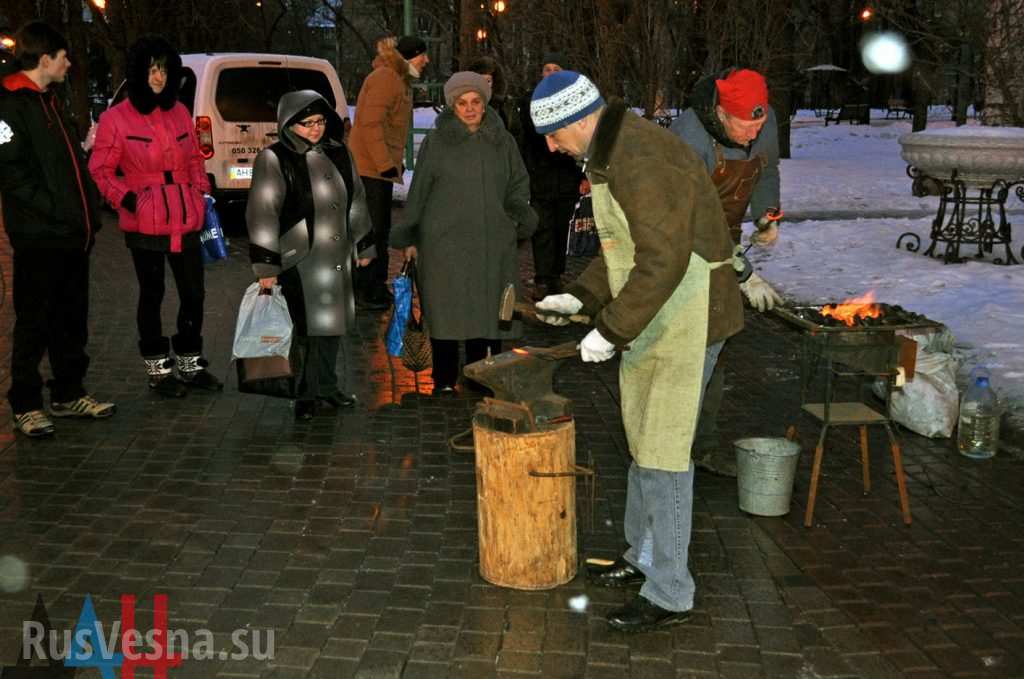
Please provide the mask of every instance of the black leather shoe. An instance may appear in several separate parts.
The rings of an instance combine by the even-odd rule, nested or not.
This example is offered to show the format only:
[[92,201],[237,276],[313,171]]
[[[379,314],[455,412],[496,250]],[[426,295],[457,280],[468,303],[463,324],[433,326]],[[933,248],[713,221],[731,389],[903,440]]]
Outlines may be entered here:
[[323,396],[318,398],[319,403],[331,409],[344,408],[349,408],[354,406],[357,401],[355,395],[342,393],[340,391],[328,396]]
[[313,400],[297,400],[295,403],[295,410],[294,415],[296,421],[306,421],[310,420],[314,417],[316,408],[316,402]]
[[612,588],[621,588],[643,584],[645,580],[645,574],[621,557],[609,566],[597,566],[593,564],[587,564],[590,582],[598,586]]
[[638,594],[632,601],[622,608],[609,613],[606,619],[611,627],[617,630],[628,633],[641,632],[682,623],[689,617],[689,611],[670,611],[662,608]]

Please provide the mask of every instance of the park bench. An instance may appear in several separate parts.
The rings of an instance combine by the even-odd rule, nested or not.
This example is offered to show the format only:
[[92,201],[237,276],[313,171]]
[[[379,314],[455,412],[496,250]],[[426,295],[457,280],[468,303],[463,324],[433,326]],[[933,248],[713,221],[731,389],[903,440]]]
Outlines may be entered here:
[[870,124],[870,107],[866,104],[844,104],[838,110],[829,112],[825,117],[825,124],[826,126],[831,122],[838,124],[844,120],[852,124]]
[[896,99],[894,98],[887,101],[886,119],[893,117],[896,119],[909,118],[912,114],[912,110],[908,105],[906,101],[902,99]]

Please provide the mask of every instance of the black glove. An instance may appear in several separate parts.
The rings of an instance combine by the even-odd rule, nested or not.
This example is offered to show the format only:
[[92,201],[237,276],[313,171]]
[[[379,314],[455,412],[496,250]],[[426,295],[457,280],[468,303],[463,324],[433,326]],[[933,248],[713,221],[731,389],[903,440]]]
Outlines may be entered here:
[[396,179],[399,177],[399,173],[398,169],[394,167],[391,167],[381,173],[381,177],[389,179]]
[[120,206],[133,214],[136,212],[137,204],[137,194],[133,191],[128,191],[123,197],[120,203]]

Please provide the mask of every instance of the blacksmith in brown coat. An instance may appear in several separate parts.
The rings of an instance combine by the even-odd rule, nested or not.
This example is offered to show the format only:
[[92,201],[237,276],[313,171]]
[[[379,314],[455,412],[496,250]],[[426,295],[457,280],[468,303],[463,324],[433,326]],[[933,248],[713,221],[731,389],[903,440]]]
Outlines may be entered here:
[[551,295],[537,303],[538,310],[588,314],[596,327],[580,343],[581,358],[588,363],[609,360],[622,348],[619,370],[622,418],[633,463],[629,469],[624,532],[628,547],[617,561],[592,573],[595,584],[613,587],[642,584],[638,597],[608,615],[608,624],[622,631],[640,631],[682,622],[694,604],[695,583],[687,565],[692,518],[694,468],[689,457],[703,391],[725,339],[742,329],[743,317],[739,288],[732,264],[732,243],[714,185],[696,154],[680,138],[629,111],[621,100],[605,101],[587,77],[567,70],[548,75],[534,90],[530,115],[551,150],[568,154],[581,161],[592,186],[594,214],[603,252],[563,294]]

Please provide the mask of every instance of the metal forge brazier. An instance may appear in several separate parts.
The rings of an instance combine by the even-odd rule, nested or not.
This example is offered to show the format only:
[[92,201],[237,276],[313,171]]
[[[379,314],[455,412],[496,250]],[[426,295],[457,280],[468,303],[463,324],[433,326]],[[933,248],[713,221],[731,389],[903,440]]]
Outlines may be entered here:
[[[871,490],[867,426],[882,425],[888,435],[898,488],[903,522],[910,525],[911,517],[900,448],[889,418],[889,409],[892,390],[906,379],[912,378],[916,359],[916,343],[904,335],[937,330],[941,325],[923,316],[887,304],[875,304],[870,296],[836,305],[794,307],[776,307],[774,313],[803,331],[801,346],[801,409],[821,422],[822,426],[817,442],[804,521],[806,527],[811,527],[827,433],[830,426],[853,425],[859,428],[864,492]],[[837,379],[845,377],[866,379],[883,378],[885,382],[885,403],[882,412],[861,401],[834,401]],[[815,397],[811,393],[815,383],[822,384]]]

